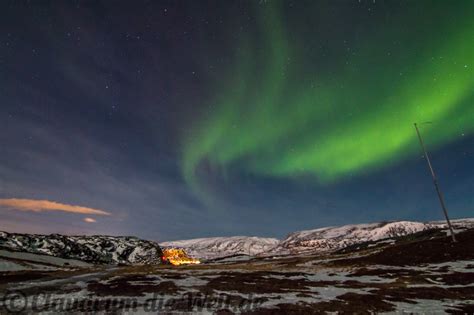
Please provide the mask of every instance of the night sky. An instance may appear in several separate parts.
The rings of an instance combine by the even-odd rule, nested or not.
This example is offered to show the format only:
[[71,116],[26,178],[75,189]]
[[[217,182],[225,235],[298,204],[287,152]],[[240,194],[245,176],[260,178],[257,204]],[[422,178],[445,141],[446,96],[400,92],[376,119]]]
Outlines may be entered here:
[[333,225],[391,220],[442,220],[443,216],[412,123],[432,122],[420,125],[452,218],[473,217],[474,213],[474,1],[328,1],[191,1],[0,1],[0,230],[16,232],[131,235],[159,241],[208,236],[247,235],[282,237],[293,231]]

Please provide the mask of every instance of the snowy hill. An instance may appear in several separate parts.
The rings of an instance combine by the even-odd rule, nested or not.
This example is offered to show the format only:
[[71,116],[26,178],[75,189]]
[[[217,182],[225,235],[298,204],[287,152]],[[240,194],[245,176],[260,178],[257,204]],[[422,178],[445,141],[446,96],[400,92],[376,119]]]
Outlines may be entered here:
[[402,221],[397,222],[389,222],[351,225],[347,225],[339,227],[326,227],[313,230],[301,231],[290,234],[286,239],[282,240],[272,252],[289,253],[301,253],[309,251],[320,251],[337,250],[352,245],[369,241],[374,241],[382,239],[397,237],[415,233],[430,228],[427,224],[418,222]]
[[235,236],[233,237],[225,237],[203,238],[166,242],[159,244],[163,247],[177,247],[185,249],[190,256],[202,259],[210,259],[240,254],[249,255],[255,255],[269,250],[276,247],[280,240],[273,238],[250,237],[242,236]]
[[[340,249],[357,244],[403,236],[430,229],[447,229],[445,221],[422,222],[404,221],[396,221],[394,222],[384,222],[364,224],[347,225],[338,227],[328,227],[310,230],[295,232],[289,235],[267,254],[296,254],[308,252],[322,252]],[[453,220],[452,223],[455,229],[459,229],[474,228],[474,219],[460,219],[458,220]]]
[[0,232],[0,249],[16,252],[21,252],[34,254],[47,255],[64,259],[73,259],[89,263],[96,264],[155,264],[161,262],[162,251],[157,243],[132,237],[92,236],[67,236],[55,234],[49,235],[18,234],[14,233]]
[[[347,225],[338,227],[327,227],[296,232],[292,233],[281,241],[271,238],[247,237],[242,236],[234,237],[227,237],[205,238],[175,241],[160,243],[165,247],[179,247],[184,249],[192,256],[203,259],[212,259],[242,254],[247,255],[277,255],[311,253],[333,251],[357,244],[403,236],[430,229],[446,229],[446,223],[442,221],[429,222],[395,221],[364,224]],[[474,228],[474,219],[461,219],[451,221],[456,229]]]

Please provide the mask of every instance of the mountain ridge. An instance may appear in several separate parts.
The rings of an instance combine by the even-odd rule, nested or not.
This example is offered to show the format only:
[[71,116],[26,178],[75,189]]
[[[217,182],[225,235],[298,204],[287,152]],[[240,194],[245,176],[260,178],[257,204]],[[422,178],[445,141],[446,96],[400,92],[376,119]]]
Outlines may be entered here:
[[[161,263],[162,252],[161,247],[175,247],[184,249],[191,257],[206,260],[211,260],[234,256],[262,256],[315,254],[338,250],[359,244],[404,236],[431,229],[446,230],[446,223],[442,221],[419,222],[411,221],[390,221],[382,222],[325,227],[309,230],[297,231],[289,234],[283,239],[249,236],[240,236],[201,238],[158,243],[153,241],[144,240],[131,236],[106,236],[102,235],[82,236],[75,236],[55,234],[46,235],[0,232],[0,249],[15,252],[22,252],[59,258],[76,260],[98,265],[113,264],[135,265],[140,264],[154,264]],[[451,220],[455,230],[474,228],[474,218]]]
[[26,234],[3,232],[0,231],[0,249],[4,249],[16,252],[24,252],[34,254],[46,255],[66,259],[75,259],[89,263],[96,264],[152,264],[161,263],[162,252],[160,246],[155,242],[140,239],[136,237],[126,236],[113,236],[97,235],[87,236],[52,234],[47,235],[33,234]]

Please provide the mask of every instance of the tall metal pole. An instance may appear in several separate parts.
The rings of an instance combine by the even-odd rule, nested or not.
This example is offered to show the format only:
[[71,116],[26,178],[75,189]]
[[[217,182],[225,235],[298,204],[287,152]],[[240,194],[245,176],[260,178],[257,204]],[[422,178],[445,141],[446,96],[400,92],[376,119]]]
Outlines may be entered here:
[[429,157],[422,138],[420,132],[418,128],[417,123],[414,123],[415,128],[418,136],[419,141],[421,146],[430,171],[437,194],[439,198],[440,203],[450,231],[453,243],[454,242],[456,242],[455,234],[450,221],[445,203],[443,195],[440,189],[436,175],[433,168]]

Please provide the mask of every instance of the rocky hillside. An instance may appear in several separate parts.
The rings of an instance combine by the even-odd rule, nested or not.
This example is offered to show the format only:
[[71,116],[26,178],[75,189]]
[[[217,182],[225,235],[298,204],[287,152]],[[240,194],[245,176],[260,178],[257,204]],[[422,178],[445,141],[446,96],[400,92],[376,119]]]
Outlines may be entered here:
[[67,236],[55,234],[49,235],[37,235],[0,232],[0,249],[16,252],[21,252],[46,255],[66,259],[73,259],[94,264],[156,264],[161,262],[162,252],[160,246],[155,242],[143,240],[133,237],[91,236]]

